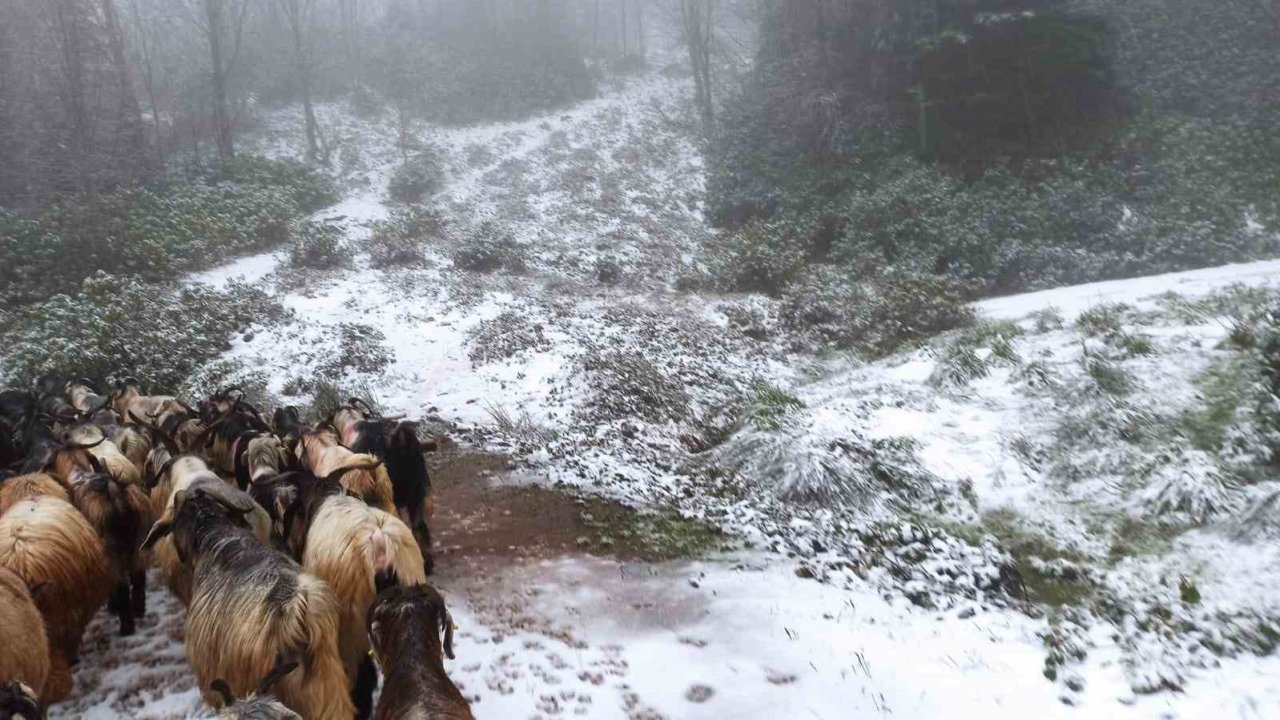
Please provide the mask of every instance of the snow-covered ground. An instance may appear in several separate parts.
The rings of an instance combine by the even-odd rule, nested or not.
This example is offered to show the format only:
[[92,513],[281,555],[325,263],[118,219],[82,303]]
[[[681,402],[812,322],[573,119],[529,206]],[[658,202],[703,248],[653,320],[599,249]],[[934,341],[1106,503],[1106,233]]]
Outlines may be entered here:
[[[356,119],[337,106],[321,108],[351,192],[321,218],[342,218],[355,249],[352,267],[328,273],[289,270],[281,252],[245,258],[192,278],[217,285],[237,276],[275,291],[297,320],[238,339],[229,355],[287,403],[291,381],[312,377],[329,358],[344,322],[380,330],[394,358],[383,373],[364,376],[389,412],[437,419],[474,444],[515,455],[527,479],[568,482],[634,502],[664,505],[735,532],[755,549],[694,562],[633,565],[581,556],[491,567],[471,578],[445,573],[441,585],[461,629],[451,670],[481,718],[581,716],[595,718],[1021,718],[1280,717],[1280,660],[1252,642],[1280,626],[1280,551],[1274,541],[1238,539],[1232,524],[1274,484],[1214,485],[1219,460],[1167,429],[1202,400],[1201,376],[1231,358],[1224,315],[1189,305],[1235,285],[1275,287],[1280,260],[1054,290],[978,302],[979,329],[938,337],[927,346],[871,363],[796,355],[781,341],[753,339],[733,327],[732,314],[771,301],[675,289],[711,234],[701,217],[702,162],[687,134],[687,82],[639,76],[590,102],[541,118],[476,128],[418,130],[446,159],[448,182],[432,203],[452,222],[453,234],[428,248],[428,262],[414,268],[372,268],[361,248],[372,223],[389,219],[385,187],[399,156],[390,122]],[[181,610],[165,598],[137,639],[112,638],[105,618],[95,625],[77,676],[82,699],[54,710],[57,717],[205,717],[179,649]],[[500,223],[526,252],[529,271],[520,274],[463,272],[450,259],[455,246],[485,220]],[[715,444],[689,441],[765,380],[799,400],[776,424],[731,426]],[[1153,517],[1172,486],[1222,496],[1219,510],[1175,526]],[[476,353],[487,325],[504,317],[535,331],[538,341],[498,358]],[[1032,586],[1030,603],[1015,595],[1004,572],[1016,562],[1044,564],[1066,601]],[[1077,318],[1120,301],[1129,307],[1110,310],[1124,337],[1091,332]],[[293,116],[281,115],[259,148],[288,154]],[[631,409],[616,402],[637,381],[662,402]],[[618,282],[600,280],[601,261],[617,264]],[[1141,444],[1124,437],[1132,424],[1151,431]],[[1124,392],[1099,391],[1100,383],[1119,377]]]

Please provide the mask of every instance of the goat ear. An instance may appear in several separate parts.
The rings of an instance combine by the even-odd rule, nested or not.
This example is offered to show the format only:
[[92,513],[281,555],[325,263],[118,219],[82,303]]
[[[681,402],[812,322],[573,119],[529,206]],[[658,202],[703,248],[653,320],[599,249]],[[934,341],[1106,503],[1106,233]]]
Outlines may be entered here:
[[225,680],[221,679],[215,679],[210,685],[210,689],[220,695],[224,706],[229,706],[234,704],[235,698]]

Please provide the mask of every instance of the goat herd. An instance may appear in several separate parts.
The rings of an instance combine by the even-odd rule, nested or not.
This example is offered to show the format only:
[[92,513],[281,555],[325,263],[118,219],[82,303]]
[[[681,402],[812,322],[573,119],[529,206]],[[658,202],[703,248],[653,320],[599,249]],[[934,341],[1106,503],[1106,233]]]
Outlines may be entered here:
[[[205,701],[228,718],[472,718],[467,702],[445,673],[443,656],[452,657],[452,621],[440,594],[425,582],[432,565],[427,521],[432,511],[430,483],[416,424],[382,419],[360,400],[349,401],[316,426],[303,426],[296,408],[280,408],[268,417],[247,403],[236,387],[219,391],[195,408],[171,396],[144,396],[136,380],[120,383],[111,395],[100,395],[89,381],[41,381],[37,389],[0,392],[0,468],[0,533],[0,718],[36,718],[73,693],[72,672],[85,629],[102,604],[119,620],[120,635],[130,635],[145,614],[147,569],[153,564],[186,610],[186,653]],[[383,688],[375,711],[372,700],[379,679],[375,662],[382,668]]]

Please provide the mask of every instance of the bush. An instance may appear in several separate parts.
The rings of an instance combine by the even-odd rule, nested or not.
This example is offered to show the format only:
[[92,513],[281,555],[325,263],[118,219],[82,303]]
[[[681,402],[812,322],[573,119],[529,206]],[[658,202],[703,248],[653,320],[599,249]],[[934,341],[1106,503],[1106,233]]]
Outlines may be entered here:
[[26,386],[42,375],[83,376],[100,382],[132,375],[152,392],[177,390],[195,369],[217,357],[230,346],[230,337],[253,324],[279,321],[286,311],[261,291],[232,281],[223,292],[197,285],[176,291],[145,284],[134,278],[121,278],[99,273],[83,281],[73,295],[57,295],[46,302],[24,309],[2,337],[7,350],[4,362],[6,381],[16,386]]
[[319,370],[322,376],[329,379],[340,379],[352,373],[360,373],[370,375],[380,375],[395,361],[394,351],[387,347],[385,334],[375,327],[367,324],[343,322],[337,326],[337,347],[331,350],[328,358],[320,365]]
[[973,322],[964,287],[944,278],[894,269],[878,271],[866,277],[858,277],[839,267],[817,265],[786,289],[782,297],[779,311],[782,322],[812,348],[830,347],[856,350],[875,356],[889,353],[904,345]]
[[516,273],[524,272],[527,268],[524,248],[516,242],[512,235],[492,221],[486,221],[481,224],[470,238],[453,251],[452,259],[456,268],[480,272],[492,272],[504,269]]
[[493,361],[503,361],[525,351],[542,352],[550,349],[550,342],[545,338],[542,325],[529,322],[525,317],[513,311],[505,311],[493,319],[482,321],[471,334],[469,356],[473,364],[481,364]]
[[350,261],[349,250],[344,240],[344,226],[339,223],[324,221],[301,220],[294,223],[292,235],[293,239],[289,252],[289,261],[292,266],[298,268],[327,269],[343,266]]
[[325,183],[303,166],[244,158],[223,170],[212,171],[190,183],[175,183],[72,196],[44,207],[31,217],[19,217],[0,211],[0,304],[12,306],[35,302],[78,287],[82,281],[98,272],[136,276],[147,282],[169,282],[180,273],[226,261],[234,256],[276,247],[290,239],[290,223],[309,207],[332,198],[320,188]]
[[440,191],[445,183],[445,174],[438,153],[429,149],[418,152],[394,170],[388,185],[388,193],[393,201],[403,203],[416,203]]
[[688,418],[691,399],[680,382],[672,379],[658,369],[641,354],[627,351],[603,352],[592,348],[582,359],[581,366],[587,375],[591,393],[586,406],[596,419],[616,419],[637,418],[654,423],[678,421]]
[[394,211],[388,221],[374,224],[367,246],[371,261],[375,267],[421,264],[426,259],[425,244],[443,238],[447,230],[447,224],[439,213],[419,207],[411,207]]
[[203,174],[209,184],[230,183],[260,187],[272,187],[285,189],[299,209],[306,211],[314,211],[333,204],[339,199],[337,188],[329,176],[301,162],[291,159],[271,160],[258,156],[239,155],[231,160],[214,166]]

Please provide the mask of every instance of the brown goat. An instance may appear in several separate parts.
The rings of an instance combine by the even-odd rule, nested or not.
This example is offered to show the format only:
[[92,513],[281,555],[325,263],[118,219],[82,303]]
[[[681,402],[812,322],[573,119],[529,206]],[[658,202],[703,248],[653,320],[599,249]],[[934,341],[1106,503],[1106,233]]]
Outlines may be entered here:
[[54,497],[38,497],[20,502],[0,517],[0,565],[18,575],[28,587],[40,587],[34,599],[45,621],[50,649],[50,674],[39,694],[44,704],[62,701],[70,694],[72,683],[70,667],[77,658],[85,627],[108,596],[113,583],[103,545],[91,525],[71,504]]
[[475,720],[468,702],[448,676],[444,666],[444,656],[453,659],[452,638],[452,619],[440,594],[427,584],[408,587],[392,587],[380,593],[370,610],[368,629],[373,649],[384,674],[384,684],[374,720]]
[[[253,536],[265,545],[269,545],[271,534],[271,519],[266,510],[257,505],[249,495],[225,482],[213,472],[203,460],[188,454],[167,460],[157,471],[158,477],[154,478],[155,485],[151,492],[151,506],[160,510],[154,513],[157,523],[171,522],[175,511],[174,504],[179,493],[200,488],[229,506],[237,507],[244,511],[244,518]],[[191,596],[191,568],[182,562],[170,539],[164,538],[155,546],[153,555],[172,593],[185,605],[189,604]]]
[[[410,529],[395,515],[369,506],[360,500],[347,495],[334,480],[316,478],[304,473],[291,473],[254,485],[255,495],[271,507],[272,516],[283,518],[289,547],[304,568],[326,582],[333,590],[340,607],[339,648],[347,674],[353,684],[353,699],[362,718],[372,710],[372,697],[376,684],[376,672],[368,660],[367,612],[379,589],[396,585],[417,585],[426,581],[422,555]],[[271,495],[264,500],[261,491]]]
[[9,570],[0,568],[0,637],[6,638],[0,646],[0,679],[7,681],[18,681],[31,688],[43,688],[49,675],[49,648],[43,619],[28,587],[21,577]]
[[290,709],[309,720],[348,720],[355,714],[338,651],[338,608],[332,592],[324,582],[302,570],[292,559],[261,544],[241,523],[242,508],[225,505],[202,488],[177,493],[173,517],[157,522],[147,540],[147,546],[168,535],[180,557],[193,568],[192,595],[187,617],[186,638],[187,655],[207,702],[218,708],[225,700],[210,684],[220,679],[231,697],[248,695],[259,688],[261,680],[283,661],[300,661],[303,667],[281,679],[274,694]]
[[340,444],[336,430],[329,426],[323,426],[304,433],[297,449],[299,458],[305,468],[317,476],[334,480],[350,493],[362,499],[369,505],[390,513],[395,513],[394,493],[389,476],[379,460],[371,455],[354,453]]
[[41,496],[47,496],[70,502],[70,497],[66,486],[51,474],[37,473],[11,477],[0,481],[0,517],[18,502],[28,499]]

